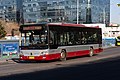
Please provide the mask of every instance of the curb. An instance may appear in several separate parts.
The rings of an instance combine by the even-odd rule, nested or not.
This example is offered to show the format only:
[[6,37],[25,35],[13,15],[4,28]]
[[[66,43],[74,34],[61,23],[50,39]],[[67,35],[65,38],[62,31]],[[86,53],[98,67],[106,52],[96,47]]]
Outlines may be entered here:
[[116,48],[118,46],[113,46],[109,47],[103,47],[103,49],[107,49]]

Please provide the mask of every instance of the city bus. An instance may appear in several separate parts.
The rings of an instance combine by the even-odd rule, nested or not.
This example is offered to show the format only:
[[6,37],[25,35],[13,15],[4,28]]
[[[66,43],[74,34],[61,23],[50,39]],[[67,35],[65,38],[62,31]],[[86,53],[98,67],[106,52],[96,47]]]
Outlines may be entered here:
[[92,56],[99,53],[103,51],[102,44],[102,35],[101,28],[98,27],[100,26],[88,27],[86,26],[81,24],[63,23],[41,23],[37,24],[27,24],[21,25],[19,31],[20,29],[21,36],[20,43],[21,41],[20,50],[20,60],[53,60],[58,59],[62,61],[63,61],[69,58],[80,56],[89,55],[87,56]]

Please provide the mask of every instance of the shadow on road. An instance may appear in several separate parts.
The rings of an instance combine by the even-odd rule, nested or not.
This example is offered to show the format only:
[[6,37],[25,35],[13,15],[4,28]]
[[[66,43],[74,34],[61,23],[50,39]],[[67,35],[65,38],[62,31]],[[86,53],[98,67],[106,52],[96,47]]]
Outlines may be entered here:
[[[7,76],[3,77],[0,77],[0,80],[120,80],[120,60],[118,57],[117,59],[107,60],[106,61],[104,60],[96,62],[91,62],[86,64],[78,65],[71,66],[67,67],[59,67],[54,69],[48,70],[40,71],[29,73],[14,75]],[[59,65],[57,66],[62,66],[60,65]]]

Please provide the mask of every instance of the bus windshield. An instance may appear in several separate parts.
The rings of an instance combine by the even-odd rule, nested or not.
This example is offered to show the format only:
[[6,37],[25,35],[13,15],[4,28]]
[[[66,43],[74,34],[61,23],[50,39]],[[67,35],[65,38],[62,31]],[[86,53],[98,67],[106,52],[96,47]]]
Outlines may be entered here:
[[48,44],[47,39],[47,30],[40,30],[42,31],[38,30],[39,31],[35,30],[31,30],[33,31],[26,31],[22,33],[21,34],[22,38],[21,45],[22,47],[26,47],[27,46],[29,48],[39,48],[37,49],[42,48],[47,48]]

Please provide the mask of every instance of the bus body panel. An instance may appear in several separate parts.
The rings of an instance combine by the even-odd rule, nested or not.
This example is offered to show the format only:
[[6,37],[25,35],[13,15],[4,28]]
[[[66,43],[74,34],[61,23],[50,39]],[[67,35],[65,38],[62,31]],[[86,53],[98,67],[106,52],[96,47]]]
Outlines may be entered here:
[[93,46],[94,54],[99,54],[97,53],[102,52],[102,49],[98,47],[100,46],[97,44],[93,44],[95,45],[85,45],[71,46],[58,47],[58,49],[53,49],[39,50],[21,50],[22,55],[20,55],[20,59],[23,60],[49,60],[60,59],[60,55],[62,54],[60,54],[63,48],[64,49],[66,50],[67,57],[66,55],[67,58],[79,56],[88,55],[90,50],[90,47]]

